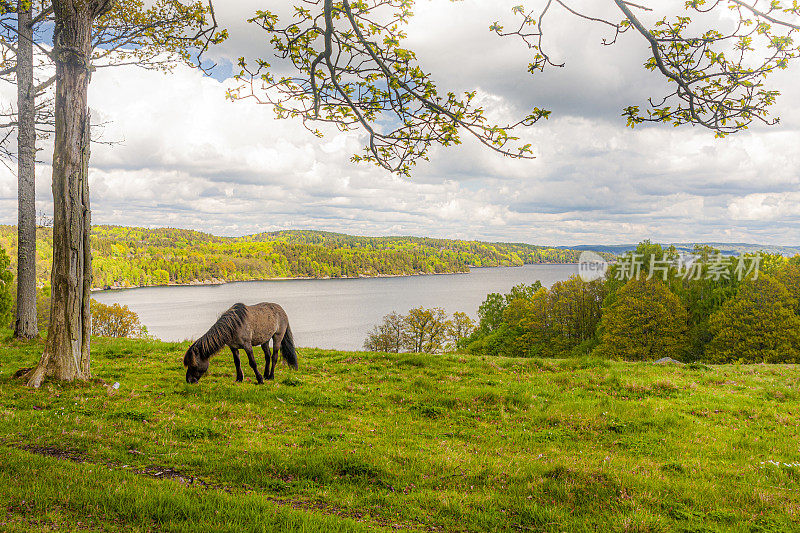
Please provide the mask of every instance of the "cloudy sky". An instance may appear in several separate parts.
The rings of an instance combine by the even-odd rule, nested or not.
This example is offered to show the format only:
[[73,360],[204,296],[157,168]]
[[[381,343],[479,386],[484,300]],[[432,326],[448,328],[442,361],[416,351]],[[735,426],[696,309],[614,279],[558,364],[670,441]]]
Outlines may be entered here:
[[[551,119],[519,133],[534,145],[535,161],[513,161],[488,151],[467,138],[461,147],[433,150],[430,162],[420,162],[411,178],[398,177],[370,165],[353,165],[348,158],[362,149],[363,136],[329,131],[319,140],[294,121],[274,121],[270,108],[249,101],[231,102],[225,99],[232,62],[238,57],[272,57],[266,34],[244,21],[259,8],[279,9],[287,3],[270,0],[230,0],[215,3],[219,20],[232,37],[213,53],[219,65],[213,78],[183,66],[166,75],[130,67],[99,70],[94,76],[89,94],[93,117],[106,123],[102,136],[119,144],[93,146],[90,180],[94,223],[191,228],[222,235],[240,235],[280,229],[316,229],[366,235],[413,235],[527,242],[537,244],[630,243],[646,238],[662,241],[714,241],[800,245],[800,64],[773,81],[783,93],[774,111],[782,118],[780,126],[756,128],[721,140],[703,128],[658,126],[626,128],[621,109],[665,93],[666,83],[641,68],[647,51],[641,39],[629,32],[613,48],[600,45],[604,30],[558,12],[549,24],[549,51],[568,66],[532,77],[525,71],[531,54],[521,42],[492,35],[487,28],[495,19],[511,23],[510,2],[419,0],[408,38],[424,69],[432,73],[442,89],[477,90],[491,117],[515,116],[536,105],[554,111]],[[16,222],[16,177],[0,166],[0,223]],[[42,211],[51,211],[49,164],[37,168],[37,201]],[[0,96],[9,106],[14,88],[0,87]],[[40,157],[47,162],[52,154],[46,146]]]

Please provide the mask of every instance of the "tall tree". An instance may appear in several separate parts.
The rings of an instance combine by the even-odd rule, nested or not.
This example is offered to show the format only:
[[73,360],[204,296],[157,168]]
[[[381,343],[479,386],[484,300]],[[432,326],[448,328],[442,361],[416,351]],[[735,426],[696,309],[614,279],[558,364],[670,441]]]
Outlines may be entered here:
[[[48,51],[35,37],[38,25],[52,22],[52,6],[49,1],[18,0],[4,3],[5,10],[0,20],[0,47],[3,59],[3,68],[0,72],[2,79],[17,85],[17,109],[6,114],[9,120],[3,125],[5,132],[2,152],[7,159],[17,159],[18,203],[17,249],[17,289],[14,324],[14,335],[20,338],[32,338],[38,335],[36,292],[36,220],[35,187],[36,142],[38,136],[46,137],[53,131],[52,98],[47,95],[54,81],[53,73],[45,73],[45,79],[40,82],[36,72],[42,66],[51,64]],[[17,145],[15,154],[5,143],[16,132]]]
[[798,304],[783,284],[766,274],[760,274],[757,279],[749,279],[741,285],[735,297],[727,301],[710,319],[710,327],[713,337],[706,352],[706,360],[715,363],[726,363],[740,361],[751,363],[800,363],[800,317],[792,309]]
[[[48,375],[60,380],[86,379],[91,376],[90,351],[91,312],[89,292],[91,288],[91,252],[89,238],[91,225],[88,178],[90,139],[90,126],[87,97],[93,59],[93,24],[97,19],[110,13],[117,3],[112,0],[55,0],[53,4],[55,20],[52,57],[56,66],[55,133],[52,186],[54,203],[53,260],[51,275],[52,293],[48,334],[44,352],[39,363],[27,376],[27,385],[38,387]],[[127,33],[128,23],[112,27],[100,35],[100,42],[112,47],[114,43],[136,44],[135,36]],[[221,40],[225,36],[215,33],[215,24],[206,32],[200,52],[209,43]],[[129,53],[135,59],[141,51],[134,46]],[[107,57],[102,48],[94,57]],[[199,17],[194,21],[204,25],[204,18]]]
[[600,324],[601,336],[601,343],[598,349],[601,354],[614,359],[637,360],[651,360],[668,357],[680,360],[684,357],[687,342],[686,333],[687,314],[678,297],[671,293],[664,281],[654,278],[649,280],[643,279],[631,279],[618,291],[616,301],[604,310]]
[[[36,247],[35,166],[37,133],[47,135],[53,131],[52,98],[42,98],[56,80],[52,74],[53,52],[34,39],[37,31],[53,23],[53,4],[49,1],[18,0],[12,14],[13,3],[0,5],[3,10],[0,20],[0,44],[4,68],[0,75],[17,86],[17,112],[6,129],[16,128],[17,134],[18,184],[18,283],[15,328],[15,336],[29,338],[37,336],[36,309]],[[199,0],[184,4],[179,0],[158,0],[148,7],[140,0],[114,2],[108,11],[95,20],[92,27],[91,58],[92,69],[133,63],[144,68],[168,69],[178,60],[193,64],[195,57],[188,52],[194,48],[205,48],[214,36],[213,25],[204,27],[204,18],[209,13],[213,19],[213,9]],[[43,80],[37,83],[36,70],[43,74]]]
[[32,5],[31,0],[18,0],[17,5],[17,42],[16,67],[18,114],[17,120],[18,132],[17,136],[18,146],[18,256],[16,310],[14,325],[14,335],[21,338],[32,338],[38,335],[36,304],[36,241],[35,196],[36,119],[33,63],[34,39]]
[[61,380],[88,379],[91,374],[89,354],[91,322],[89,291],[91,287],[90,212],[88,182],[90,127],[87,101],[90,72],[91,33],[93,21],[111,8],[112,0],[56,0],[54,4],[55,21],[53,50],[56,66],[55,134],[52,187],[54,202],[54,217],[53,236],[54,248],[51,282],[52,291],[49,328],[44,352],[38,365],[28,376],[28,386],[39,387],[46,375]]
[[[17,91],[17,108],[1,113],[6,120],[2,124],[5,133],[0,138],[0,151],[6,160],[17,159],[18,200],[17,277],[16,316],[13,324],[15,336],[23,338],[34,338],[38,333],[36,314],[36,235],[35,183],[34,179],[36,124],[52,118],[50,110],[36,105],[36,96],[46,91],[51,83],[37,84],[34,70],[41,61],[42,53],[34,39],[36,25],[49,15],[42,3],[29,0],[18,0],[0,3],[0,79],[14,83]],[[9,145],[16,130],[16,151]]]

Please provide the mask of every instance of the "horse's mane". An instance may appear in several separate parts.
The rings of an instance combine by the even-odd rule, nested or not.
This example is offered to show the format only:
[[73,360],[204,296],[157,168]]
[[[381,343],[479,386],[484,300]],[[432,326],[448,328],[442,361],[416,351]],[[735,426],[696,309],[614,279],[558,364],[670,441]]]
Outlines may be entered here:
[[203,359],[208,359],[221,348],[231,340],[234,334],[244,323],[247,313],[247,305],[240,303],[236,303],[222,314],[215,324],[201,337],[195,341],[186,354],[184,364],[188,364],[191,357],[189,353],[194,352]]

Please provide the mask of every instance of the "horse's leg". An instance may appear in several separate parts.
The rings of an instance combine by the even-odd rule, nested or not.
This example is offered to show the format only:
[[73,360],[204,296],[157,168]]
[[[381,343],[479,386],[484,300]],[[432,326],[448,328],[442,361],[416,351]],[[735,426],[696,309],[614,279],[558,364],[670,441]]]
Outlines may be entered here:
[[240,358],[238,349],[231,347],[231,349],[236,369],[236,382],[243,382],[243,374],[241,368]]
[[270,357],[269,340],[261,345],[261,347],[264,353],[265,360],[264,377],[268,380],[273,378],[273,374],[270,370]]
[[248,355],[249,363],[255,374],[259,384],[263,384],[263,378],[258,369],[258,367],[254,357],[254,354],[251,346],[248,344],[243,347],[247,354]]
[[283,337],[283,334],[276,333],[272,339],[273,344],[271,374],[274,379],[274,373],[276,364],[279,356],[279,352]]

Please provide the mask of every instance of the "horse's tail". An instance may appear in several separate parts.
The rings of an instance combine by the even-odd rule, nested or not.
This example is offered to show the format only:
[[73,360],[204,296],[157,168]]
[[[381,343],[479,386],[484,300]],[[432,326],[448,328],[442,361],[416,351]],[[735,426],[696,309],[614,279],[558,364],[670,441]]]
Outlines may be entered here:
[[287,321],[287,326],[281,343],[280,352],[282,355],[285,362],[296,370],[298,367],[297,355],[291,330]]

